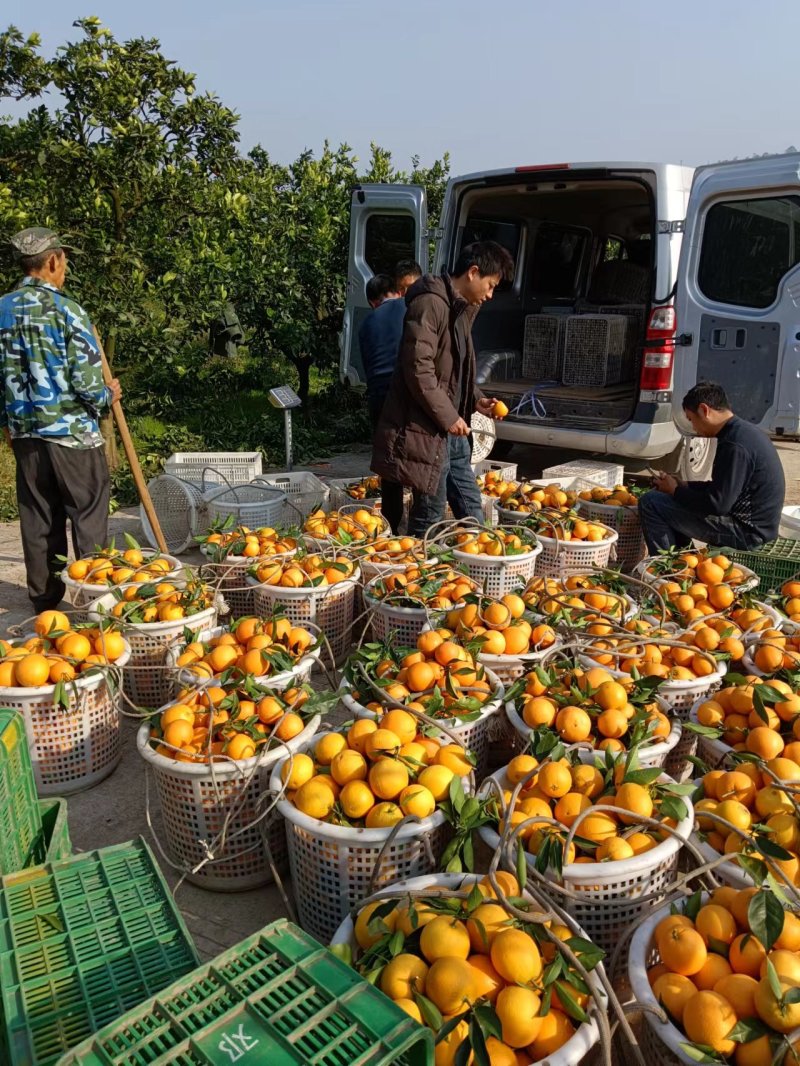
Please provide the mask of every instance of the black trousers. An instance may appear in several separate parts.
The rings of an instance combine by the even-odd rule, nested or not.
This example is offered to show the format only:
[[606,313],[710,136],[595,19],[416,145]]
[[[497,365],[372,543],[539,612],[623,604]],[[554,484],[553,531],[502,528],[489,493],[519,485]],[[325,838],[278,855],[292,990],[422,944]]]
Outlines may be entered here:
[[[403,515],[403,488],[402,484],[381,478],[381,512],[391,526],[393,533],[397,534]],[[379,395],[368,397],[368,407],[374,436],[380,417],[386,396],[385,391]]]
[[66,519],[71,521],[74,552],[78,558],[108,544],[108,515],[110,492],[109,474],[103,447],[84,449],[71,448],[37,438],[22,438],[11,441],[17,465],[16,482],[23,550],[27,574],[28,594],[36,613],[57,606],[63,597],[64,585],[58,575],[65,565],[56,558],[67,554]]

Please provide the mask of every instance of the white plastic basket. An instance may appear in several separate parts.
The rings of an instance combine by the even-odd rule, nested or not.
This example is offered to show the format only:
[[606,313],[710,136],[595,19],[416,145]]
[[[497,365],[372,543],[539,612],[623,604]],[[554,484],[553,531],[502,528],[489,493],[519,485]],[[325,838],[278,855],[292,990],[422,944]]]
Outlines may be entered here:
[[[641,768],[665,767],[668,758],[678,745],[682,734],[682,725],[678,720],[672,720],[669,736],[658,742],[640,747],[638,755],[639,764]],[[519,750],[523,750],[529,741],[532,730],[524,720],[518,711],[513,701],[505,701],[505,713],[510,724],[519,739]],[[628,753],[624,752],[612,753],[613,758],[625,758]],[[596,753],[605,759],[605,752]]]
[[619,534],[601,522],[596,524],[604,526],[609,535],[602,540],[591,542],[583,540],[567,541],[537,533],[538,538],[542,546],[542,556],[538,563],[538,572],[540,576],[562,576],[607,567],[618,542]]
[[[261,887],[273,880],[262,836],[266,832],[274,866],[285,869],[287,858],[283,819],[275,812],[267,814],[264,829],[258,820],[265,807],[259,798],[266,792],[270,772],[275,763],[311,740],[319,726],[321,716],[314,716],[296,737],[252,758],[243,760],[219,759],[212,766],[179,761],[160,754],[150,745],[150,724],[142,723],[137,734],[137,750],[154,776],[162,815],[168,857],[186,873],[187,880],[205,889],[221,892],[238,892]],[[192,873],[208,854],[204,844],[210,844],[224,828],[226,833],[226,842],[211,861]]]
[[[274,674],[254,676],[255,683],[277,691],[282,691],[295,684],[307,681],[314,667],[318,663],[322,649],[318,647],[308,654],[298,659],[293,669]],[[167,652],[166,659],[167,668],[173,672],[173,690],[175,695],[184,688],[194,686],[204,679],[199,677],[186,667],[178,667],[177,660],[180,655],[180,646],[172,645]],[[193,634],[194,640],[205,643],[225,632],[231,631],[226,627],[218,626]],[[319,634],[319,628],[312,623],[305,623],[306,628]]]
[[[600,1039],[596,1023],[590,1016],[589,1021],[581,1024],[571,1038],[556,1052],[548,1055],[545,1060],[538,1060],[541,1066],[574,1066],[590,1061],[585,1057]],[[402,898],[404,893],[437,888],[446,888],[454,891],[472,886],[481,880],[483,874],[438,874],[412,878],[380,889],[378,895],[384,898]],[[358,950],[353,919],[349,914],[339,926],[331,939],[330,947],[348,945],[355,956]],[[597,975],[593,971],[589,975],[589,983],[601,1010],[607,1009],[607,996]],[[584,931],[579,929],[574,935],[585,936]]]
[[[691,707],[700,699],[705,699],[720,686],[727,669],[726,662],[718,662],[716,671],[704,677],[685,680],[663,680],[658,689],[658,696],[670,707],[670,712],[682,721],[688,721]],[[589,655],[580,655],[580,661],[588,667],[602,667],[615,679],[630,678],[629,674],[598,662]]]
[[[647,976],[648,969],[661,961],[655,938],[655,931],[660,921],[669,916],[671,907],[663,906],[656,910],[636,928],[632,938],[628,955],[628,976],[634,1001],[652,1009],[643,1012],[644,1020],[641,1028],[642,1051],[646,1062],[655,1066],[671,1066],[695,1064],[698,1058],[689,1056],[681,1046],[687,1043],[687,1037],[669,1021],[661,1022],[654,1012],[659,1006]],[[800,1038],[800,1028],[786,1035],[791,1043]],[[703,893],[701,900],[704,905],[709,899],[708,893]]]
[[422,606],[416,607],[406,607],[396,606],[370,595],[370,589],[381,577],[374,577],[364,590],[364,604],[371,613],[370,622],[374,639],[381,641],[387,640],[391,633],[395,633],[396,644],[409,647],[415,647],[419,634],[429,626],[436,627],[443,621],[446,611],[431,611]]
[[247,582],[253,585],[255,590],[254,601],[255,614],[271,615],[278,604],[292,623],[302,624],[313,621],[323,631],[329,643],[334,660],[339,660],[352,645],[352,632],[360,573],[357,566],[351,577],[331,585],[308,588],[292,588],[275,585],[261,584],[254,577],[248,577]]
[[470,577],[477,582],[487,596],[497,598],[523,587],[534,575],[537,565],[537,560],[543,550],[541,542],[537,542],[531,549],[520,554],[503,556],[473,555],[456,549],[452,550],[455,561],[465,569]]
[[298,525],[312,512],[320,509],[327,510],[330,493],[328,486],[309,471],[265,473],[256,479],[256,484],[263,484],[283,492],[286,498],[281,521],[287,525]]
[[498,677],[504,685],[510,685],[514,681],[536,667],[547,654],[562,644],[561,638],[557,637],[555,643],[544,650],[517,655],[497,655],[482,653],[478,655],[479,662],[488,670]]
[[[496,675],[487,669],[486,678],[492,688],[492,696],[482,707],[479,717],[470,722],[462,722],[456,717],[442,719],[442,725],[448,728],[457,738],[461,746],[472,753],[475,759],[475,773],[477,781],[483,780],[488,768],[490,739],[492,739],[492,727],[503,705],[504,686]],[[350,695],[351,687],[348,681],[343,677],[339,689],[341,700],[348,712],[356,718],[368,718],[377,720],[380,716],[360,703]],[[437,737],[443,743],[450,743],[449,738],[442,734]]]
[[577,460],[564,464],[553,466],[542,471],[541,480],[550,481],[560,478],[580,478],[597,486],[611,489],[623,482],[624,470],[623,465],[617,464],[583,460]]
[[[203,573],[208,574],[210,579],[224,596],[234,618],[253,614],[255,609],[253,588],[247,581],[249,569],[261,562],[274,560],[281,561],[295,555],[297,548],[289,551],[267,556],[248,557],[231,555],[219,562],[209,560],[203,563]],[[208,557],[210,553],[206,544],[201,549],[202,554]]]
[[204,494],[208,512],[209,524],[221,523],[232,519],[234,524],[257,528],[267,526],[273,527],[281,524],[285,515],[286,493],[257,481],[243,485],[226,488],[214,488]]
[[347,487],[361,483],[368,474],[363,477],[335,478],[327,478],[326,482],[329,489],[329,510],[340,510],[341,507],[351,503],[357,502],[368,508],[377,508],[380,504],[380,492],[374,496],[365,497],[360,500],[348,494]]
[[[288,800],[282,798],[277,801],[277,809],[285,819],[290,868],[299,923],[322,943],[328,943],[343,920],[369,893],[378,858],[393,830],[357,828],[333,825],[303,814]],[[384,852],[375,880],[376,887],[433,872],[446,843],[448,831],[443,812],[436,810],[430,817],[401,826]],[[274,793],[282,793],[281,770],[286,758],[274,764],[269,787]],[[298,749],[308,753],[325,733],[321,733]]]
[[[648,584],[657,584],[674,579],[677,575],[669,573],[663,573],[653,574],[648,571],[649,566],[661,558],[657,556],[647,556],[634,567],[634,574]],[[740,584],[732,587],[736,592],[744,592],[751,591],[759,585],[761,579],[753,570],[737,563],[736,568],[741,571],[745,580]]]
[[[168,551],[178,555],[195,545],[194,537],[207,526],[207,508],[200,486],[167,473],[149,480],[147,487]],[[140,504],[139,516],[145,540],[155,549],[159,546],[144,507]]]
[[[79,581],[69,576],[66,567],[60,576],[66,587],[67,593],[66,597],[75,609],[72,613],[73,617],[73,623],[86,621],[88,612],[82,608],[87,608],[114,586],[110,583],[96,584],[85,581]],[[176,557],[151,549],[143,549],[142,553],[146,560],[158,556],[165,558],[170,564],[170,571],[151,579],[147,581],[170,581],[181,576],[183,569],[183,565]],[[126,565],[120,559],[120,565]]]
[[[481,507],[483,524],[487,526],[492,526],[496,524],[498,509],[498,499],[481,493]],[[453,521],[457,519],[448,502],[445,507],[444,516],[444,521]]]
[[576,507],[580,515],[593,522],[599,522],[619,533],[616,548],[616,562],[625,571],[631,571],[646,554],[646,546],[638,512],[638,507],[611,505],[579,498],[576,502]]
[[[172,690],[172,682],[166,666],[166,657],[169,647],[183,639],[186,630],[196,632],[215,627],[218,609],[216,604],[192,615],[173,622],[134,623],[118,619],[118,624],[131,649],[131,656],[123,675],[126,695],[131,701],[140,706],[154,708],[161,706],[169,700]],[[96,600],[89,611],[89,621],[98,622],[110,616],[112,608],[119,602],[112,591]]]
[[[677,826],[678,839],[671,835],[648,851],[628,859],[608,862],[576,863],[563,865],[562,885],[582,897],[576,900],[553,891],[553,898],[585,929],[587,937],[607,952],[612,952],[630,931],[635,922],[652,909],[657,900],[641,901],[655,894],[663,895],[676,878],[681,841],[689,839],[694,823],[693,808],[690,799],[683,797],[689,813]],[[500,843],[500,835],[491,826],[482,826],[478,833],[486,845],[494,851]],[[490,776],[503,790],[512,789],[505,770],[503,768]],[[581,762],[592,763],[603,754],[580,750]],[[545,894],[549,894],[549,884],[540,888]],[[551,871],[548,878],[556,883],[556,875]],[[666,774],[658,780],[669,780]]]
[[54,703],[55,685],[35,687],[0,687],[0,706],[19,711],[23,718],[37,792],[40,796],[67,795],[96,785],[113,771],[121,757],[120,718],[121,695],[114,678],[114,667],[124,667],[131,657],[130,648],[127,644],[123,654],[110,669],[78,677],[64,686],[68,702],[66,710]]
[[164,463],[165,473],[199,485],[204,481],[209,483],[213,482],[227,486],[247,483],[262,473],[262,458],[260,452],[175,452]]
[[517,481],[518,464],[514,463],[507,463],[487,459],[472,463],[472,467],[477,478],[491,472],[497,473],[503,481]]

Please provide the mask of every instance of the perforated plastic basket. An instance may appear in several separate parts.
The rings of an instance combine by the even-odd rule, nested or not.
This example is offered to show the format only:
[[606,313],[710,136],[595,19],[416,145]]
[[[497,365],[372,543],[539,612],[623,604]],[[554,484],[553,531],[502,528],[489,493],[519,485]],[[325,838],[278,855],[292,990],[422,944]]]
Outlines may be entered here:
[[[326,944],[348,912],[369,894],[377,859],[393,830],[357,828],[333,825],[303,814],[287,799],[278,799],[278,812],[285,818],[290,867],[298,916],[301,925]],[[386,847],[375,880],[375,887],[433,871],[446,844],[448,831],[443,814],[438,810],[428,818],[407,823],[397,830],[390,845]],[[274,764],[269,787],[273,792],[282,794],[281,769],[286,759]],[[308,752],[325,733],[321,733],[298,750]]]
[[[676,830],[681,840],[670,835],[648,851],[625,860],[568,864],[563,867],[562,884],[578,896],[576,900],[553,892],[553,897],[584,929],[588,938],[607,952],[613,952],[621,939],[628,935],[635,922],[649,912],[658,900],[646,899],[653,895],[664,894],[675,879],[682,840],[688,839],[693,829],[694,813],[690,799],[684,798],[689,815],[679,823]],[[478,833],[490,849],[495,850],[501,841],[499,835],[492,827],[482,826]],[[491,776],[505,790],[511,787],[504,767]],[[582,763],[592,763],[602,754],[583,750],[579,752]],[[549,882],[540,889],[546,894],[550,893]],[[556,874],[551,871],[550,880],[557,882]],[[669,780],[666,774],[658,780]]]
[[256,484],[263,484],[283,492],[286,498],[281,521],[286,525],[300,525],[303,519],[315,510],[328,508],[330,492],[328,486],[313,474],[307,471],[266,473],[256,479]]
[[41,810],[37,795],[29,751],[26,741],[24,720],[21,714],[11,709],[0,708],[0,873],[10,872],[42,860],[41,842],[42,830]]
[[59,1066],[169,1066],[228,1066],[239,1061],[243,1066],[356,1066],[433,1066],[433,1032],[415,1022],[401,1008],[300,929],[283,919],[272,923],[140,1005],[69,1052]]
[[580,478],[597,486],[612,488],[623,481],[624,469],[621,464],[594,461],[590,460],[576,460],[563,464],[557,465],[544,469],[539,480],[543,483],[569,478]]
[[[664,701],[679,720],[687,722],[692,705],[699,699],[705,698],[719,687],[727,670],[727,663],[718,662],[716,671],[709,675],[691,680],[664,680],[658,688],[659,698]],[[604,666],[587,655],[579,657],[590,667],[600,666],[617,679],[630,677],[630,675],[608,666]]]
[[560,381],[562,377],[566,328],[570,316],[564,315],[554,315],[536,314],[525,316],[522,361],[522,376],[536,381],[553,380]]
[[[168,854],[193,883],[213,891],[234,892],[260,887],[273,880],[263,842],[259,817],[267,808],[259,804],[259,798],[267,788],[270,770],[277,760],[298,749],[311,739],[319,725],[320,717],[316,716],[308,722],[302,732],[290,741],[251,759],[215,761],[213,766],[180,762],[157,753],[149,742],[149,725],[145,722],[137,733],[137,749],[154,776],[163,819]],[[264,821],[273,861],[279,869],[286,863],[286,846],[283,819],[270,813]],[[209,845],[224,829],[227,837],[225,844],[218,845],[212,861],[192,872],[209,855],[202,842]]]
[[254,602],[256,614],[271,615],[275,607],[279,606],[291,621],[300,624],[310,621],[316,623],[327,637],[334,659],[338,661],[351,646],[354,615],[361,572],[357,567],[351,577],[331,585],[308,588],[292,588],[258,583],[256,579],[249,577],[248,582],[254,583],[255,593]]
[[219,489],[212,489],[204,494],[210,526],[231,520],[237,525],[245,525],[251,528],[274,527],[282,524],[286,511],[286,493],[263,483],[259,480],[249,484]]
[[[638,563],[634,569],[634,574],[647,583],[657,585],[671,579],[674,576],[670,573],[652,573],[650,569],[651,565],[659,560],[659,556],[648,556]],[[736,591],[741,592],[751,591],[759,586],[759,577],[757,573],[743,564],[738,563],[734,564],[742,571],[745,580],[739,585],[735,586]],[[726,550],[719,549],[730,558],[730,554]],[[711,554],[716,553],[718,549],[711,549]]]
[[565,385],[594,386],[602,387],[622,382],[633,376],[637,327],[636,319],[629,315],[569,315],[566,328],[564,346],[563,381]]
[[[456,718],[442,719],[442,724],[458,737],[458,742],[474,756],[476,781],[482,780],[488,769],[490,741],[492,737],[492,728],[503,707],[504,686],[498,677],[487,669],[486,678],[492,689],[492,698],[483,705],[480,716],[472,721],[463,722]],[[345,707],[354,717],[375,719],[380,717],[352,697],[350,684],[343,678],[340,687],[341,699]],[[449,743],[449,739],[440,733],[437,738],[443,743]]]
[[[253,586],[247,582],[248,573],[252,566],[263,560],[271,560],[282,561],[294,555],[297,549],[269,556],[258,557],[228,556],[220,562],[207,561],[203,563],[202,574],[207,576],[223,594],[233,616],[238,617],[253,614],[255,607]],[[200,550],[206,557],[210,554],[205,544]]]
[[516,481],[518,468],[518,464],[485,459],[472,464],[476,477],[483,476],[488,473],[493,472],[497,473],[503,481]]
[[796,575],[800,570],[800,540],[788,538],[778,538],[751,550],[743,550],[730,548],[710,549],[714,553],[721,552],[739,567],[745,567],[758,575],[766,591],[778,589],[782,583]]
[[[207,509],[200,486],[168,474],[164,474],[150,480],[147,487],[168,551],[179,555],[194,545],[194,537],[207,526]],[[140,504],[139,515],[145,540],[154,548],[159,547],[144,506]]]
[[260,452],[175,452],[164,463],[165,473],[173,475],[187,481],[199,484],[213,482],[224,485],[245,484],[262,473],[262,458]]
[[473,555],[458,549],[453,550],[454,559],[483,590],[488,597],[497,598],[523,587],[535,574],[538,558],[542,553],[542,544],[538,541],[531,549],[520,554],[501,556]]
[[112,668],[78,676],[75,680],[64,684],[67,707],[56,704],[56,685],[0,689],[0,704],[21,712],[37,791],[40,796],[65,795],[96,785],[111,773],[121,758],[120,735],[120,692],[117,682],[119,668],[124,668],[131,657],[130,646]]
[[371,611],[370,622],[374,639],[382,641],[386,640],[391,633],[395,633],[397,643],[404,646],[414,647],[420,633],[429,625],[436,627],[444,620],[445,611],[429,611],[424,606],[416,607],[405,607],[397,606],[371,596],[369,590],[380,577],[375,577],[364,590],[364,600],[366,608]]
[[537,565],[539,576],[560,576],[607,567],[618,542],[619,534],[605,525],[609,535],[602,540],[591,542],[582,540],[568,541],[537,533],[542,548],[542,553]]
[[3,1062],[9,1066],[53,1066],[62,1054],[200,963],[194,945],[156,862],[142,838],[4,876],[0,884],[0,996],[2,1000]]
[[[217,615],[217,607],[213,606],[174,622],[135,623],[121,620],[121,628],[131,650],[129,668],[123,672],[126,696],[139,706],[154,708],[161,706],[170,698],[172,681],[166,668],[166,654],[171,645],[183,640],[186,631],[197,632],[215,626]],[[113,591],[97,600],[89,612],[89,620],[97,622],[106,617],[118,601]]]
[[619,534],[616,546],[616,562],[624,571],[630,571],[646,554],[646,545],[642,531],[637,507],[609,505],[579,498],[576,503],[577,510],[584,517],[591,521],[595,521],[615,530]]
[[38,801],[42,822],[42,831],[44,855],[42,861],[49,863],[57,862],[67,858],[72,854],[72,848],[68,825],[68,807],[66,799],[55,797]]

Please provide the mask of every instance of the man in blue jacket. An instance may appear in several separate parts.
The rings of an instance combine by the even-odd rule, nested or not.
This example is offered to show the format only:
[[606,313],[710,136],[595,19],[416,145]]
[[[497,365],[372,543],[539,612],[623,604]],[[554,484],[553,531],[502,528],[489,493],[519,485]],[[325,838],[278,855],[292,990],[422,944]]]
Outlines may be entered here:
[[717,448],[710,481],[684,482],[667,473],[659,473],[654,480],[655,489],[642,496],[639,505],[640,519],[649,551],[653,553],[675,546],[684,547],[695,539],[715,546],[746,550],[777,538],[785,491],[784,473],[775,447],[764,432],[734,415],[722,385],[702,380],[683,399],[684,413],[696,435],[716,438]]
[[[368,407],[373,433],[377,427],[395,367],[402,336],[406,307],[395,288],[394,279],[388,275],[378,273],[366,284],[366,296],[372,310],[363,321],[359,330],[359,345],[366,378]],[[381,511],[395,533],[398,531],[403,512],[403,485],[383,478],[381,482]]]

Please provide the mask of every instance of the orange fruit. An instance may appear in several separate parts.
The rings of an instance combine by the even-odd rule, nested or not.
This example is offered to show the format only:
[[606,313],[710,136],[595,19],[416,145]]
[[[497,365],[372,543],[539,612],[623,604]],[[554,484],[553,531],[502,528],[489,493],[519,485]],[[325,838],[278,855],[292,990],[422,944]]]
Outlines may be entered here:
[[426,991],[426,979],[429,972],[429,967],[423,960],[412,954],[402,953],[394,957],[383,969],[380,976],[380,987],[383,992],[392,999],[413,999],[414,992],[424,995]]
[[503,1042],[510,1047],[515,1048],[525,1047],[533,1042],[539,1034],[542,1024],[542,1019],[539,1015],[541,1004],[540,995],[531,989],[510,985],[501,990],[496,999],[495,1009],[501,1024]]
[[31,653],[17,660],[14,665],[14,679],[17,686],[24,687],[38,687],[49,683],[51,663],[44,655],[37,653]]
[[685,1006],[689,999],[697,994],[698,989],[691,979],[682,975],[668,972],[656,979],[652,985],[653,993],[658,1002],[662,1004],[676,1022],[681,1025]]
[[704,990],[699,992],[686,1003],[683,1012],[683,1028],[690,1041],[708,1046],[724,1055],[731,1055],[737,1045],[726,1036],[736,1024],[738,1020],[733,1008],[729,1002],[717,992]]
[[759,974],[761,966],[767,955],[765,948],[755,936],[749,933],[743,933],[735,938],[730,945],[728,959],[734,972],[756,978]]
[[702,937],[696,930],[679,925],[675,925],[661,936],[657,936],[657,941],[661,954],[662,960],[671,972],[691,976],[701,970],[707,959],[707,949]]
[[711,903],[701,907],[695,919],[695,926],[707,947],[713,941],[729,946],[735,938],[738,931],[735,919],[729,910],[720,905]]
[[[428,971],[425,983],[425,995],[432,1000],[443,1014],[449,1015],[456,1014],[468,1004],[473,994],[471,985],[472,969],[465,957],[444,956],[437,957]],[[428,928],[430,923],[423,930],[423,935]],[[469,941],[467,936],[467,946]]]
[[510,928],[499,931],[495,937],[491,946],[490,953],[492,964],[497,972],[502,978],[511,983],[526,984],[539,978],[543,970],[541,954],[538,947],[531,937],[520,929]]

